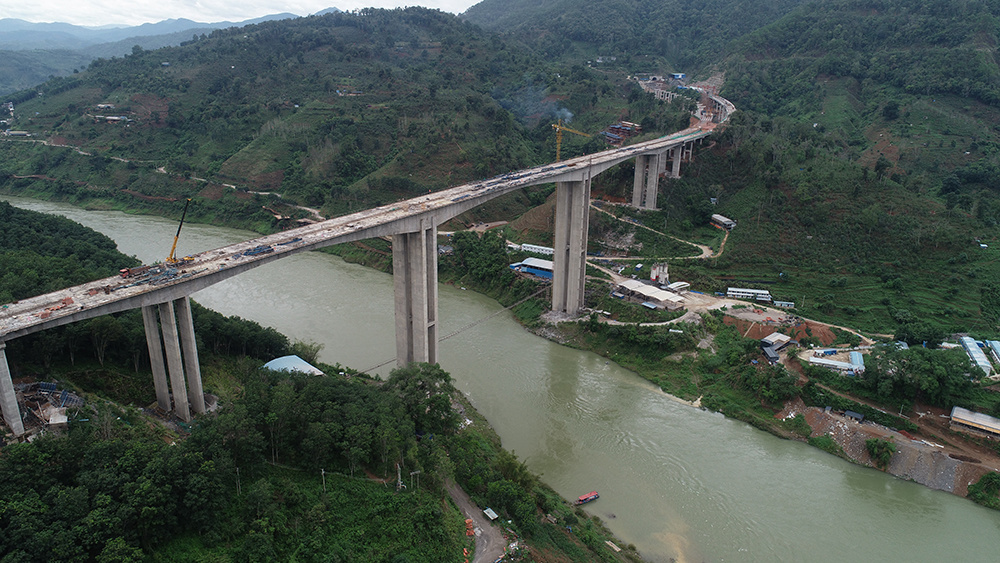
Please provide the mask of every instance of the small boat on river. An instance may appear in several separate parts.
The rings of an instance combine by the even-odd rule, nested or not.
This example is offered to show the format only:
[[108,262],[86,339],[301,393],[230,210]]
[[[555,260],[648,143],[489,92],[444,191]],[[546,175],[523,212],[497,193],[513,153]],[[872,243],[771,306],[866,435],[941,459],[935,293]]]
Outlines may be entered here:
[[582,505],[598,499],[599,495],[597,491],[593,491],[589,493],[581,496],[573,503],[576,505]]

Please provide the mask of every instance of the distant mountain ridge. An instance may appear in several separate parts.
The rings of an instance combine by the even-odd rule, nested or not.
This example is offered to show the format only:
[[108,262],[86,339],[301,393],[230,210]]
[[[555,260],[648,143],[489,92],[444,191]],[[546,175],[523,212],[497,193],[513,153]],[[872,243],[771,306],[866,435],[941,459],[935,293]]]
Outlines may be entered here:
[[186,18],[169,19],[154,23],[147,23],[136,26],[105,28],[95,28],[63,23],[36,23],[10,18],[0,19],[0,50],[62,49],[79,49],[83,47],[104,43],[112,43],[131,38],[165,35],[192,30],[206,30],[249,25],[269,21],[300,17],[288,12],[264,16],[239,22],[228,21],[209,23],[197,22]]
[[[94,59],[124,56],[137,45],[146,50],[178,45],[196,35],[216,29],[247,26],[264,22],[298,18],[296,14],[285,12],[237,22],[228,21],[205,23],[183,18],[171,19],[134,26],[110,27],[89,27],[63,23],[37,23],[11,18],[0,19],[0,96],[37,85],[52,76],[67,76],[75,70],[84,68]],[[342,11],[332,6],[313,15],[320,15]]]

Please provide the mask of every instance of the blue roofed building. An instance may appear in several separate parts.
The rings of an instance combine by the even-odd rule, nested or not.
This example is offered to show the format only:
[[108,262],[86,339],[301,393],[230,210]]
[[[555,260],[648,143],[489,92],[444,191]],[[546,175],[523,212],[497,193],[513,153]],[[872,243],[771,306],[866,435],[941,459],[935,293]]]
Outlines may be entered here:
[[855,374],[859,374],[864,372],[865,370],[863,355],[860,351],[851,351],[850,354],[850,362],[852,366],[855,366],[853,370]]
[[992,365],[979,345],[972,337],[964,336],[959,339],[961,344],[971,359],[973,364],[982,369],[986,376],[990,377],[992,373]]

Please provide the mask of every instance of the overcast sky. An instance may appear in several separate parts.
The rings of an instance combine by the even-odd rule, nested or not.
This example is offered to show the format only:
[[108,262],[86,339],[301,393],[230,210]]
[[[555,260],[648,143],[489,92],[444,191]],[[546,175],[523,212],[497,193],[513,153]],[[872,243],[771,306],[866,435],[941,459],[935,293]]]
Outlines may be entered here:
[[21,0],[5,0],[0,11],[0,18],[14,18],[34,22],[64,22],[78,25],[95,26],[112,24],[121,25],[136,25],[177,18],[184,18],[199,22],[241,21],[266,15],[286,12],[304,16],[332,7],[347,11],[367,7],[380,7],[389,8],[418,5],[453,13],[460,13],[480,0]]

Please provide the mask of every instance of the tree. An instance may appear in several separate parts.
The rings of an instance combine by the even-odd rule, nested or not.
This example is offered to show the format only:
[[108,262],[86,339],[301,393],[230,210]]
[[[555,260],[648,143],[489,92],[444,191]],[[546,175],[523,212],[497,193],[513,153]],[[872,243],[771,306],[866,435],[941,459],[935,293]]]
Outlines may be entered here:
[[88,325],[91,341],[94,347],[96,357],[101,365],[103,366],[105,362],[105,357],[108,346],[115,341],[122,337],[124,331],[121,325],[117,319],[110,315],[105,315],[92,320]]
[[437,364],[413,363],[405,367],[396,369],[391,372],[385,390],[396,393],[402,401],[408,414],[415,424],[417,432],[441,433],[453,430],[458,421],[458,416],[451,407],[451,395],[455,391],[450,375]]
[[866,448],[871,457],[873,464],[878,468],[884,470],[888,465],[896,449],[895,445],[892,441],[875,438],[866,440]]
[[883,118],[888,121],[892,121],[898,118],[900,109],[898,102],[891,100],[884,105],[882,112]]

